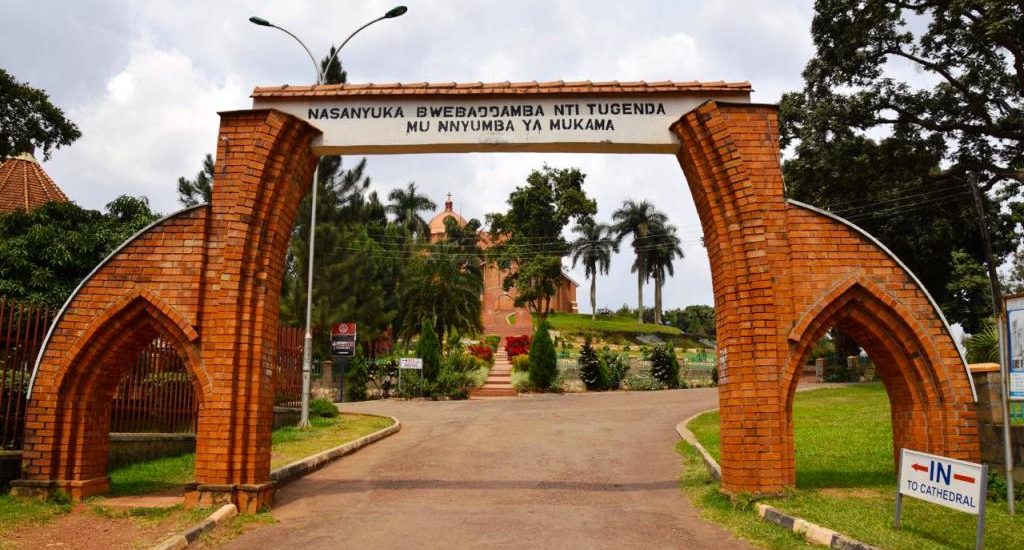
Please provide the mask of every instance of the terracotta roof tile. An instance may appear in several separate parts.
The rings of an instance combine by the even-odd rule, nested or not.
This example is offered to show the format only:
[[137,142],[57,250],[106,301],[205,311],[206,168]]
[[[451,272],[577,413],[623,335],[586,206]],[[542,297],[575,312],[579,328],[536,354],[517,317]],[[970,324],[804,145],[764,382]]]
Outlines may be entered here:
[[12,212],[19,209],[28,211],[37,208],[50,201],[68,202],[68,198],[46,173],[35,159],[29,154],[22,154],[17,157],[9,158],[0,163],[0,212]]
[[678,82],[667,80],[654,82],[636,81],[623,82],[615,81],[601,81],[595,82],[587,80],[567,82],[559,80],[544,82],[465,82],[366,83],[310,86],[297,86],[287,85],[255,88],[251,96],[256,99],[265,98],[336,97],[342,96],[452,94],[546,94],[550,95],[566,93],[627,93],[631,94],[697,92],[747,93],[753,91],[750,82],[701,81],[688,81]]

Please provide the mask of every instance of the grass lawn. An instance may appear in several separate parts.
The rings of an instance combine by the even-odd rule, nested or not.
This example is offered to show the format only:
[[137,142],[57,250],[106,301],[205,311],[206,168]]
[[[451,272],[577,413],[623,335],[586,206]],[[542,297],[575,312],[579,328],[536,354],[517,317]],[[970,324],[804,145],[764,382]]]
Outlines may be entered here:
[[[976,517],[910,498],[904,498],[903,530],[891,529],[894,511],[896,480],[888,399],[880,382],[840,388],[797,393],[794,404],[794,432],[797,456],[797,488],[788,498],[771,498],[763,501],[789,513],[838,531],[870,544],[892,550],[973,548]],[[752,509],[737,508],[717,491],[717,485],[711,483],[695,452],[684,443],[679,446],[687,470],[680,483],[709,518],[725,524],[741,536],[757,541],[770,548],[801,548],[806,544],[780,528],[760,522]],[[990,502],[987,509],[985,549],[1024,548],[1024,516],[1008,517],[1005,503]],[[718,416],[718,412],[701,415],[688,426],[713,456],[719,458]],[[767,532],[760,525],[776,530],[781,535]]]
[[612,334],[654,334],[683,337],[683,332],[674,327],[647,323],[639,324],[634,317],[599,316],[592,321],[589,314],[559,313],[550,313],[547,318],[551,329],[566,332],[582,333],[590,331]]
[[[393,421],[382,417],[346,414],[333,418],[311,417],[311,430],[301,430],[295,427],[285,427],[275,430],[272,435],[271,469],[275,469],[310,455],[354,440],[389,426]],[[193,479],[195,455],[191,453],[174,457],[168,457],[120,467],[110,471],[111,485],[110,494],[114,496],[148,494],[178,487]]]

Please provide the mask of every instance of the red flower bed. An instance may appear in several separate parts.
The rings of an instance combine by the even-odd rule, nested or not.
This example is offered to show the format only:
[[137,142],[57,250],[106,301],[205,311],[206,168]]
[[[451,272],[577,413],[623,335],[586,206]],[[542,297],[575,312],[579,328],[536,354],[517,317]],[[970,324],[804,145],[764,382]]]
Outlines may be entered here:
[[510,359],[518,355],[528,355],[532,339],[531,335],[523,335],[521,336],[512,336],[506,338],[505,349]]
[[488,362],[491,362],[493,358],[493,352],[489,345],[472,345],[468,347],[469,353],[475,357],[482,359]]

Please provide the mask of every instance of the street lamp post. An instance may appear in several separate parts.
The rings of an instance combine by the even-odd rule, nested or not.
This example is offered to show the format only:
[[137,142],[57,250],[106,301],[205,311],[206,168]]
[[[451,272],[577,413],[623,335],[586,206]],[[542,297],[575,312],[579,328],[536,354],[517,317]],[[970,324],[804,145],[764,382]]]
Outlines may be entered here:
[[[311,204],[307,288],[305,319],[305,330],[303,354],[302,379],[301,410],[299,427],[309,427],[309,406],[312,359],[312,343],[311,320],[314,256],[319,162],[317,162],[313,176]],[[320,67],[310,49],[293,33],[262,18],[254,16],[249,18],[250,22],[256,25],[278,29],[291,37],[303,47],[313,64],[316,76],[315,85],[323,84],[328,70],[343,48],[356,34],[373,24],[383,20],[399,17],[409,10],[404,6],[397,6],[381,16],[366,23],[351,33],[334,52],[325,65]]]

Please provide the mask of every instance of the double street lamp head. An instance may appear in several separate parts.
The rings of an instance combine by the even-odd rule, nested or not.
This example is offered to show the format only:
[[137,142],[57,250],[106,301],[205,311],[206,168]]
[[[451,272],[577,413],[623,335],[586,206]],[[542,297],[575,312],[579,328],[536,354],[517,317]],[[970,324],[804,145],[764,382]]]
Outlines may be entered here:
[[[383,19],[389,19],[398,17],[403,15],[409,10],[405,5],[400,5],[394,8],[393,8],[384,14]],[[253,16],[248,19],[252,23],[260,26],[271,27],[276,27],[267,20],[257,16]]]

